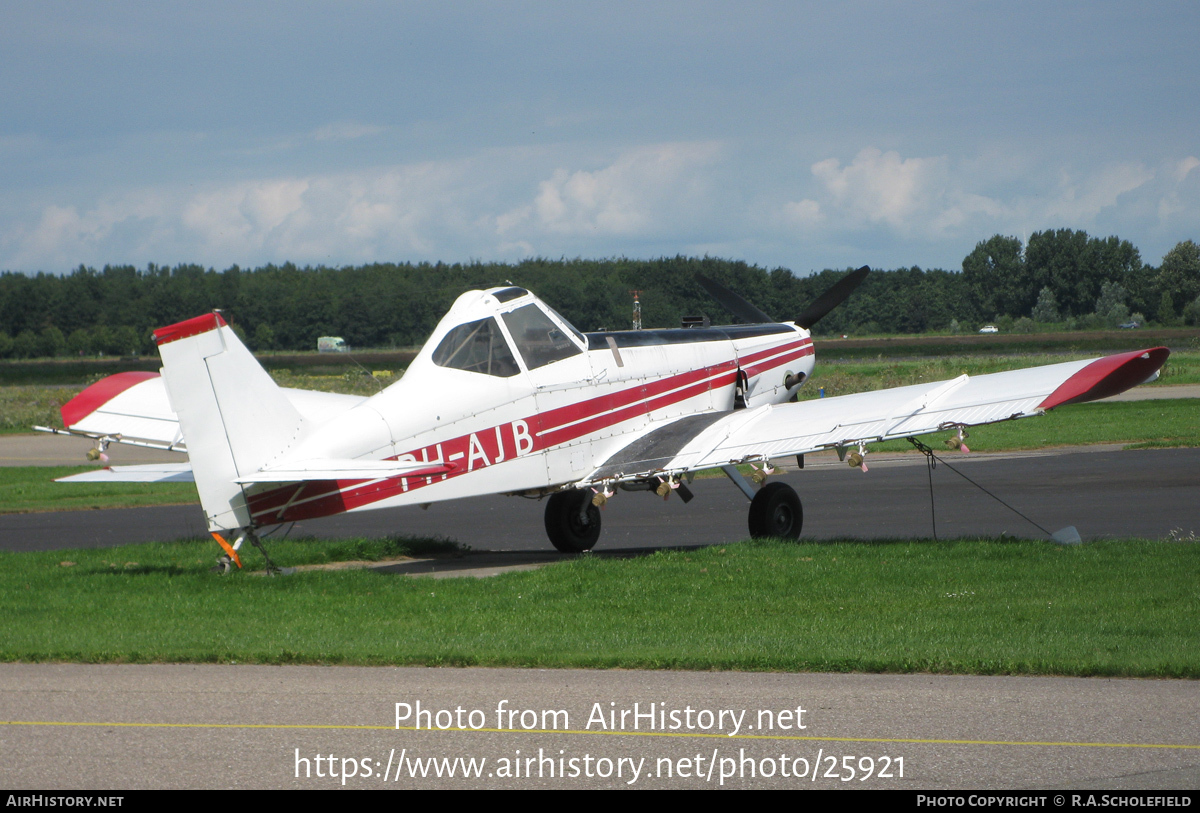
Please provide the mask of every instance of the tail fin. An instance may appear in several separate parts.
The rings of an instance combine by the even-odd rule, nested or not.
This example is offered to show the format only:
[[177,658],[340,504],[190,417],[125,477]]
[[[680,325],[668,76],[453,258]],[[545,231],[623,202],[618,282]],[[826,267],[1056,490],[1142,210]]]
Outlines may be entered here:
[[300,439],[305,427],[303,418],[217,311],[157,330],[154,335],[163,363],[162,377],[187,447],[198,492],[211,530],[232,529],[252,525],[242,486],[236,482],[278,459]]

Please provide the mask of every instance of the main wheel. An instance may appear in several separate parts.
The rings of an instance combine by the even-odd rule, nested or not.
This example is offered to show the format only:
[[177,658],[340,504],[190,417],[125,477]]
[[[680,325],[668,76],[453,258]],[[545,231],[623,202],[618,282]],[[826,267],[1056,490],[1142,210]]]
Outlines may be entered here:
[[[579,490],[554,493],[548,500],[545,513],[545,527],[550,540],[557,550],[567,553],[577,553],[590,550],[598,540],[601,529],[601,515],[599,509],[590,502],[590,492]],[[581,511],[586,501],[586,510],[581,518]]]
[[751,503],[748,520],[750,535],[754,538],[775,537],[794,540],[800,536],[803,522],[803,514],[801,501],[794,489],[782,482],[774,482],[766,485],[757,492]]

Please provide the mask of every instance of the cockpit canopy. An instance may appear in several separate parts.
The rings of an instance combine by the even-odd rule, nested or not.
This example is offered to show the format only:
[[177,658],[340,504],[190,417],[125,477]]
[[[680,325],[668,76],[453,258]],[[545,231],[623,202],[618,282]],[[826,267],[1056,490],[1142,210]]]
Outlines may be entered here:
[[432,361],[439,366],[501,377],[510,377],[520,373],[519,357],[527,370],[533,370],[582,353],[587,346],[587,340],[558,314],[523,289],[514,287],[489,290],[479,304],[491,303],[497,314],[458,324],[445,334],[433,352]]

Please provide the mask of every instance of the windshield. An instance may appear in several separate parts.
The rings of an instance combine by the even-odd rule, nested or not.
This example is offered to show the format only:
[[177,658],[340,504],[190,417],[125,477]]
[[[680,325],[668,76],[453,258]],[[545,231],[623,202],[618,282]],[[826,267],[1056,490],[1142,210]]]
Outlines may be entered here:
[[516,309],[503,315],[507,328],[527,366],[530,370],[582,353],[579,347],[536,305],[531,304]]
[[432,355],[433,362],[439,366],[503,377],[510,377],[520,372],[517,363],[494,317],[487,318],[459,325],[446,334]]

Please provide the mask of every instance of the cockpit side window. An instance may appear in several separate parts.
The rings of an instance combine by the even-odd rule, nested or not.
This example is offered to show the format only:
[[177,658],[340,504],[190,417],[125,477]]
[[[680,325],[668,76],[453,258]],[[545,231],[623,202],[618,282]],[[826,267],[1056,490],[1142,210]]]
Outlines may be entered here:
[[507,328],[527,366],[530,370],[582,353],[581,349],[536,305],[531,304],[516,309],[503,315]]
[[440,366],[501,377],[510,377],[519,373],[519,367],[494,317],[487,318],[459,325],[447,333],[432,354],[432,361]]

